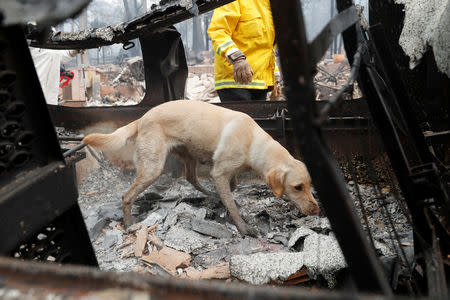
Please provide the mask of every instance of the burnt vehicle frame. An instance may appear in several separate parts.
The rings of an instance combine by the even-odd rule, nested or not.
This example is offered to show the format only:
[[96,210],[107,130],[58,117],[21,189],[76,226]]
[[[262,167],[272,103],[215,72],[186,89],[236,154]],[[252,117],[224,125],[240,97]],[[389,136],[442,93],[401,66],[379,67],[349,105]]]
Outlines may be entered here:
[[[302,154],[308,166],[316,170],[311,172],[316,183],[319,194],[350,268],[358,290],[379,293],[389,296],[391,292],[385,277],[381,271],[372,249],[368,245],[347,193],[337,166],[323,142],[321,128],[329,110],[329,102],[321,103],[319,109],[314,102],[312,80],[313,69],[311,64],[293,64],[301,59],[305,61],[315,61],[309,59],[313,48],[317,52],[325,51],[326,41],[330,41],[330,36],[326,34],[321,35],[310,45],[306,43],[305,30],[298,1],[272,1],[274,18],[280,50],[283,74],[287,85],[287,103],[266,104],[266,108],[259,110],[255,107],[261,103],[236,103],[232,108],[243,111],[250,110],[249,114],[267,127],[272,126],[283,135],[291,125],[302,148]],[[444,295],[446,291],[437,251],[436,228],[440,226],[428,212],[422,215],[423,199],[431,197],[439,198],[445,207],[448,202],[445,188],[439,178],[433,157],[429,155],[424,136],[410,112],[401,105],[400,110],[410,132],[407,136],[420,156],[422,164],[415,168],[407,168],[406,159],[402,153],[402,143],[396,136],[397,129],[393,127],[391,122],[384,122],[391,112],[382,111],[388,101],[392,101],[402,88],[398,82],[385,86],[387,98],[380,96],[383,86],[377,85],[379,81],[370,69],[382,67],[383,78],[391,78],[395,68],[385,68],[389,58],[384,51],[383,58],[374,46],[379,44],[375,39],[365,40],[358,18],[355,18],[356,10],[350,1],[337,1],[338,9],[341,13],[332,22],[338,24],[343,23],[341,30],[347,29],[344,33],[344,43],[350,61],[354,61],[351,81],[358,76],[362,87],[369,100],[377,99],[368,103],[373,118],[383,133],[385,146],[405,197],[415,220],[425,219],[414,227],[419,233],[417,251],[424,253],[425,265],[434,264],[438,268],[433,270],[427,266],[428,290],[436,296]],[[150,102],[146,95],[141,103],[143,107],[121,108],[129,118],[145,111],[157,103]],[[325,181],[318,170],[325,170],[333,177],[332,189],[325,189],[323,185]],[[173,67],[184,63],[182,57],[171,59],[166,56],[160,61],[169,61],[168,65]],[[56,112],[63,113],[65,108],[48,106],[58,124]],[[175,88],[164,85],[162,95],[174,95]],[[69,107],[66,111],[76,115],[78,110],[89,110],[85,108],[74,109]],[[366,59],[374,57],[378,60],[375,66]],[[169,46],[168,53],[182,53]],[[370,33],[379,38],[375,25]],[[183,78],[186,70],[182,70],[176,75]],[[283,113],[286,106],[289,110],[290,118]],[[159,72],[174,75],[175,70],[171,72],[161,71],[161,64]],[[331,195],[337,204],[327,201]],[[349,218],[343,223],[341,219],[343,215]],[[172,28],[161,32],[173,32]],[[113,111],[113,107],[101,111]],[[336,102],[341,102],[339,97],[335,97]],[[314,161],[324,162],[319,166]],[[349,15],[355,19],[349,21]],[[335,30],[331,35],[339,34]],[[358,124],[365,124],[358,119]],[[252,114],[253,108],[258,112]],[[295,99],[306,99],[299,102]],[[340,200],[336,202],[336,194]],[[302,65],[302,68],[292,66]],[[313,57],[321,56],[316,53]]]

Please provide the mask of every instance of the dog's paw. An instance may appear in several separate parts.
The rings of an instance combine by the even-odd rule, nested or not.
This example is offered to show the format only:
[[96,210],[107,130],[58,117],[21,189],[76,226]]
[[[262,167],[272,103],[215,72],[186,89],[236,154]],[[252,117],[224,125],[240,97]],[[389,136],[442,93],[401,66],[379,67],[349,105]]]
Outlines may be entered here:
[[136,218],[132,217],[128,218],[124,218],[123,222],[126,229],[127,229],[131,226],[137,222]]
[[258,233],[259,233],[257,229],[252,227],[248,225],[243,225],[245,226],[240,226],[239,230],[242,235],[245,235],[250,236],[256,238],[258,237]]

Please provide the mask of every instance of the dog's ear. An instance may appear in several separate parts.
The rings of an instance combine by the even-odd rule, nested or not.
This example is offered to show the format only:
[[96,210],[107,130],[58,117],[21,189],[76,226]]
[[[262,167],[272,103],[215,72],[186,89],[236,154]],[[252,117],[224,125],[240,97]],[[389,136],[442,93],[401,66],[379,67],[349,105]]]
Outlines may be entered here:
[[275,196],[279,198],[283,195],[284,191],[284,181],[286,172],[280,169],[275,168],[270,170],[266,176],[266,180],[268,184],[272,190]]

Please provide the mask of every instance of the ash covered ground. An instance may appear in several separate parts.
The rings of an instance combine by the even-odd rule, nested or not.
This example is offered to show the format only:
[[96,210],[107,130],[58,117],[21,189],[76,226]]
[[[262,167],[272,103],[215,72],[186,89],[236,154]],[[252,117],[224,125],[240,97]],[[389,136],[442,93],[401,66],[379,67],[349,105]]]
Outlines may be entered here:
[[[197,272],[225,263],[230,266],[230,278],[256,284],[283,283],[300,270],[306,271],[308,279],[317,279],[329,288],[336,285],[336,274],[346,268],[346,263],[327,219],[322,212],[317,216],[303,216],[289,202],[275,197],[269,187],[261,180],[249,174],[240,177],[238,186],[233,194],[244,220],[259,230],[259,238],[240,236],[220,200],[207,197],[192,186],[183,178],[173,178],[165,173],[143,193],[138,198],[133,206],[133,214],[140,224],[124,231],[121,225],[122,217],[121,198],[134,181],[134,172],[124,172],[103,161],[102,167],[90,173],[79,185],[79,202],[101,269],[108,270],[146,272],[166,277],[173,276],[183,277],[190,270]],[[126,243],[136,238],[139,226],[154,227],[158,223],[154,233],[167,247],[190,254],[192,258],[189,269],[179,268],[172,274],[157,265],[144,264],[142,259],[133,255],[134,243]],[[359,185],[378,256],[386,260],[394,258],[399,250],[384,214],[384,207],[380,207],[374,199],[376,194],[371,185]],[[411,257],[413,247],[411,229],[403,213],[389,190],[385,188],[382,192],[386,209],[391,215],[405,252]],[[215,190],[211,180],[200,179],[201,183],[210,190]],[[356,196],[355,183],[349,182],[348,188],[352,196]],[[148,241],[143,254],[156,251]],[[363,223],[359,200],[354,199],[356,207]]]

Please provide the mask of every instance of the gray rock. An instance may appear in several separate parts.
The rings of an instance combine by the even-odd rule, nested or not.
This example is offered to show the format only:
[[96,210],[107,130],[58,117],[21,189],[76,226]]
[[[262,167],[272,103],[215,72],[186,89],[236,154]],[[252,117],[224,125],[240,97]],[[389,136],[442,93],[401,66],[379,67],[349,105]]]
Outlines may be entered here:
[[178,220],[203,219],[204,219],[206,215],[206,211],[207,212],[205,208],[197,208],[189,205],[185,203],[180,203],[180,204],[170,211],[166,218],[163,228],[166,229],[173,226],[177,223]]
[[232,276],[255,285],[261,285],[269,282],[273,280],[286,280],[291,275],[303,268],[304,264],[304,257],[303,253],[259,253],[251,255],[239,255],[231,257],[230,264],[230,270]]
[[226,226],[216,222],[200,219],[192,219],[191,221],[191,225],[193,230],[206,235],[221,239],[222,238],[230,238],[234,235],[232,233]]
[[204,268],[208,268],[208,267],[217,265],[223,262],[226,257],[228,256],[228,252],[226,248],[224,247],[220,247],[220,248],[204,253],[198,255],[194,257],[193,262],[195,265],[199,265],[203,267]]
[[97,215],[93,215],[95,216],[89,216],[86,220],[86,224],[89,234],[91,241],[92,241],[96,240],[99,236],[101,232],[101,230],[105,227],[108,222],[108,219],[104,218],[99,219]]
[[155,212],[153,212],[149,214],[146,219],[145,219],[141,222],[142,226],[150,227],[159,222],[159,223],[162,222],[163,218],[164,217]]
[[183,251],[188,253],[192,253],[196,249],[204,247],[209,242],[201,235],[193,231],[185,229],[180,227],[174,226],[167,232],[166,236],[164,241],[165,245],[180,251]]
[[104,249],[109,249],[115,245],[119,245],[123,243],[122,232],[119,230],[116,229],[108,231],[107,232],[104,237],[103,241],[103,245],[102,243]]
[[123,218],[123,212],[120,203],[109,203],[99,207],[98,214],[100,218],[104,218],[117,221]]

